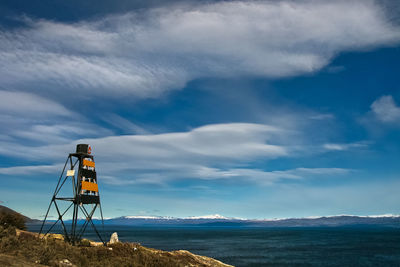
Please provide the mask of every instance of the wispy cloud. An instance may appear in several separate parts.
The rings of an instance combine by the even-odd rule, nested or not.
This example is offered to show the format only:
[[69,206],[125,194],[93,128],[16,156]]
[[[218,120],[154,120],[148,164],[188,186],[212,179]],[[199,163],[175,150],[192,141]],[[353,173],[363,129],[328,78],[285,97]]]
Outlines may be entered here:
[[10,31],[2,30],[0,37],[0,77],[3,84],[26,90],[28,84],[39,85],[37,91],[55,92],[59,95],[67,95],[66,90],[86,95],[115,96],[154,97],[166,91],[183,87],[185,83],[196,78],[213,77],[259,76],[272,78],[289,76],[317,71],[328,64],[338,52],[393,44],[400,40],[400,30],[390,23],[380,6],[374,1],[311,1],[225,1],[216,3],[176,5],[111,16],[96,20],[68,24],[42,20],[25,20],[29,27]]
[[0,150],[1,153],[33,160],[38,158],[52,160],[56,164],[45,166],[27,166],[0,168],[0,174],[28,174],[53,172],[62,165],[57,164],[67,153],[73,151],[75,144],[81,142],[90,143],[93,147],[99,172],[106,183],[114,184],[150,184],[165,185],[168,181],[183,179],[214,180],[243,181],[265,185],[269,185],[285,179],[301,179],[308,176],[336,174],[340,175],[349,171],[338,168],[302,168],[280,171],[267,171],[251,166],[253,161],[266,161],[270,159],[292,156],[292,149],[282,144],[277,144],[282,135],[288,134],[283,130],[268,125],[245,123],[222,124],[208,125],[185,132],[158,134],[116,136],[78,140],[66,145],[54,145],[35,147],[17,146],[12,151]]
[[334,114],[328,113],[324,113],[320,114],[317,114],[310,116],[310,119],[315,120],[330,120],[335,119],[335,118]]
[[[113,136],[98,138],[74,140],[71,144],[29,147],[22,146],[20,152],[17,145],[13,150],[1,152],[10,155],[17,155],[24,158],[38,157],[43,158],[53,158],[54,155],[52,151],[58,151],[54,153],[67,152],[74,148],[74,143],[87,142],[91,144],[95,147],[95,152],[101,155],[105,155],[109,154],[116,155],[118,159],[127,158],[134,158],[139,160],[148,156],[155,157],[152,159],[165,159],[165,160],[183,157],[191,153],[192,157],[211,159],[216,158],[234,159],[237,158],[247,158],[250,160],[255,157],[264,157],[273,158],[279,156],[285,156],[287,152],[286,148],[282,146],[268,143],[274,143],[273,139],[284,133],[284,130],[271,126],[267,125],[248,123],[229,123],[223,124],[206,125],[187,132],[181,132],[147,135],[131,135]],[[22,153],[22,151],[28,151],[31,153]]]
[[[259,169],[245,168],[220,169],[216,168],[198,165],[184,165],[180,166],[176,165],[175,167],[169,166],[165,169],[160,168],[160,166],[155,165],[153,170],[151,166],[148,166],[146,172],[141,172],[139,168],[132,167],[128,169],[134,173],[134,178],[125,174],[121,174],[116,176],[100,175],[102,181],[109,184],[120,185],[145,184],[153,184],[163,186],[170,182],[175,180],[190,179],[210,181],[226,180],[236,182],[242,181],[248,183],[252,183],[266,186],[285,180],[300,180],[313,177],[341,176],[347,174],[353,170],[341,168],[300,168],[276,171],[267,171]],[[58,164],[52,165],[22,166],[0,168],[0,174],[9,175],[31,175],[53,173],[57,173],[61,170],[63,165]],[[106,173],[117,172],[117,168],[113,169],[111,164],[104,164],[101,169],[107,168]]]
[[376,100],[371,104],[371,111],[375,117],[375,118],[381,122],[390,124],[391,123],[399,123],[400,121],[400,107],[396,105],[395,101],[391,95],[386,95],[388,96],[383,96]]
[[9,175],[30,175],[48,173],[59,173],[63,166],[62,164],[56,164],[54,165],[43,165],[27,166],[7,167],[0,168],[0,174]]
[[360,117],[359,121],[363,126],[367,128],[369,132],[375,136],[380,136],[384,135],[392,128],[396,128],[400,126],[400,107],[396,103],[392,95],[385,95],[376,99],[370,106],[370,110]]
[[337,168],[299,168],[286,170],[274,171],[268,171],[257,169],[240,168],[236,168],[225,170],[214,168],[209,168],[205,167],[198,170],[195,174],[198,178],[203,179],[231,179],[242,180],[259,184],[265,185],[269,185],[273,184],[282,180],[300,180],[306,178],[317,176],[343,175],[348,173],[352,170],[347,169]]
[[28,143],[32,145],[58,143],[66,143],[83,136],[90,136],[97,137],[111,134],[111,131],[96,125],[88,121],[84,114],[72,111],[65,106],[53,100],[31,93],[16,91],[0,90],[0,123],[3,127],[0,127],[0,142],[2,146],[0,150],[5,150],[10,148],[19,143],[23,144]]
[[0,111],[4,117],[4,115],[15,115],[22,116],[26,118],[36,118],[40,117],[44,115],[51,116],[65,116],[69,117],[75,114],[64,107],[64,106],[58,103],[42,97],[30,93],[10,91],[0,90]]
[[114,114],[108,114],[102,116],[101,119],[105,122],[111,126],[116,128],[122,131],[126,134],[133,134],[131,133],[140,134],[147,134],[150,132],[138,125],[118,115]]
[[364,148],[368,147],[369,143],[367,142],[357,142],[353,143],[328,143],[323,145],[323,148],[327,150],[336,151],[344,151],[357,148]]

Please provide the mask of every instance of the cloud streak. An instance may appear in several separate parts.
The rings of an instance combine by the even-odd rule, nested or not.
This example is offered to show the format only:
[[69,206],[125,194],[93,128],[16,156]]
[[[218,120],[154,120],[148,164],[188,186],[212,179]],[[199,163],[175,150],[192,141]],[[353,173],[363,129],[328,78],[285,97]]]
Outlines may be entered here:
[[[131,158],[139,159],[148,156],[152,156],[154,160],[177,158],[181,155],[190,154],[192,158],[207,159],[219,158],[229,160],[237,158],[247,158],[250,160],[256,157],[262,157],[271,158],[288,155],[286,148],[280,145],[270,144],[280,135],[285,133],[284,130],[268,125],[248,123],[229,123],[225,124],[220,124],[208,125],[193,129],[187,132],[181,132],[147,135],[130,135],[112,136],[100,138],[74,140],[71,144],[29,147],[22,146],[18,150],[18,146],[8,151],[5,148],[3,153],[28,159],[33,158],[51,159],[58,153],[63,152],[67,153],[74,149],[75,144],[80,142],[92,144],[99,156],[110,154],[117,156],[116,159]],[[28,150],[30,153],[23,152]]]
[[26,91],[28,83],[40,85],[36,90],[49,91],[62,95],[65,90],[87,95],[114,96],[130,96],[139,98],[156,97],[166,91],[184,87],[188,81],[205,77],[223,77],[256,76],[271,78],[285,77],[316,71],[327,65],[336,54],[343,51],[355,50],[396,43],[400,38],[399,29],[388,22],[382,9],[373,1],[234,1],[202,4],[179,4],[106,17],[101,19],[68,24],[42,20],[26,20],[29,27],[10,31],[2,30],[0,38],[0,77],[3,83]]
[[369,143],[370,142],[356,142],[354,143],[327,143],[323,145],[323,148],[329,151],[346,151],[352,149],[360,149],[368,147]]
[[32,118],[36,118],[41,117],[44,115],[51,116],[60,116],[69,117],[73,115],[73,112],[69,111],[65,107],[58,103],[36,95],[29,93],[10,91],[0,90],[0,112],[4,115],[14,115]]
[[48,173],[54,172],[61,166],[59,162],[70,152],[74,149],[76,143],[88,143],[92,145],[96,158],[97,168],[103,180],[111,184],[152,184],[165,185],[168,181],[193,179],[205,181],[217,180],[222,181],[240,181],[268,185],[287,179],[297,180],[311,176],[342,175],[349,171],[338,168],[302,168],[280,171],[268,171],[257,168],[251,165],[256,161],[264,162],[272,159],[292,156],[293,149],[289,146],[279,143],[281,136],[289,133],[281,129],[267,125],[247,123],[230,123],[209,125],[193,129],[187,132],[182,132],[158,134],[117,136],[77,140],[67,145],[54,145],[35,147],[15,146],[13,150],[0,150],[0,154],[20,157],[30,160],[47,160],[56,162],[52,165],[36,166],[25,166],[0,168],[0,174],[23,174]]
[[44,165],[26,166],[6,167],[0,168],[0,174],[7,175],[23,175],[42,174],[51,173],[53,174],[58,172],[63,169],[63,165],[61,164],[56,164],[54,165]]
[[0,129],[0,142],[1,146],[0,150],[9,149],[17,143],[43,144],[60,143],[68,143],[73,140],[83,136],[99,136],[110,135],[111,131],[99,126],[95,125],[87,120],[83,114],[76,111],[72,111],[68,109],[63,105],[53,100],[34,94],[25,92],[6,90],[0,90],[0,123],[2,126]]

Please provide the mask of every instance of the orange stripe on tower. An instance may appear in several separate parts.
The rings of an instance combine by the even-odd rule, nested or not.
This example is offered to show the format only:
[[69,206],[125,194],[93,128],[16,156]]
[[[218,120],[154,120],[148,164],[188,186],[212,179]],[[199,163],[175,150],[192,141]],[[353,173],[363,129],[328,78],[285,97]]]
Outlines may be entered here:
[[95,167],[95,162],[87,160],[83,160],[83,165],[86,166],[91,167]]
[[82,190],[86,190],[98,192],[98,185],[95,183],[88,182],[86,181],[82,181],[81,188]]

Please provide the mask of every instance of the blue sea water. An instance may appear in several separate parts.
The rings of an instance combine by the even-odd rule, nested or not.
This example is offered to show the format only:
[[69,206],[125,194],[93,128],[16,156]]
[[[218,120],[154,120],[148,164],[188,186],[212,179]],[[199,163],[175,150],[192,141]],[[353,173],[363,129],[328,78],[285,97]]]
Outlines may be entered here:
[[[400,266],[400,228],[370,227],[300,228],[260,228],[198,227],[146,227],[105,225],[103,234],[109,238],[112,232],[118,232],[120,241],[138,242],[145,246],[169,251],[184,249],[196,254],[212,257],[226,263],[238,266]],[[95,239],[94,231],[89,231],[86,238]],[[38,225],[29,225],[30,230],[39,231]]]

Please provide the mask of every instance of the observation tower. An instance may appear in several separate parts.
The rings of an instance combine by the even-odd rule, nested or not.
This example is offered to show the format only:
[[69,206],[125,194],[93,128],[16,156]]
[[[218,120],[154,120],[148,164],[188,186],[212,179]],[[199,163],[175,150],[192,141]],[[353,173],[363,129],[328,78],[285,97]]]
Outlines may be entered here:
[[[95,168],[95,164],[90,145],[86,144],[78,144],[75,153],[70,153],[67,158],[52,197],[39,233],[41,234],[52,206],[54,206],[58,215],[57,219],[44,234],[48,234],[59,222],[62,228],[65,240],[73,244],[75,244],[80,241],[89,224],[103,244],[107,245],[92,220],[93,216],[97,210],[99,210],[102,225],[104,225],[99,193],[97,176]],[[65,218],[70,215],[72,210],[72,223],[66,223]],[[79,219],[79,215],[81,219],[85,218],[84,223]]]

